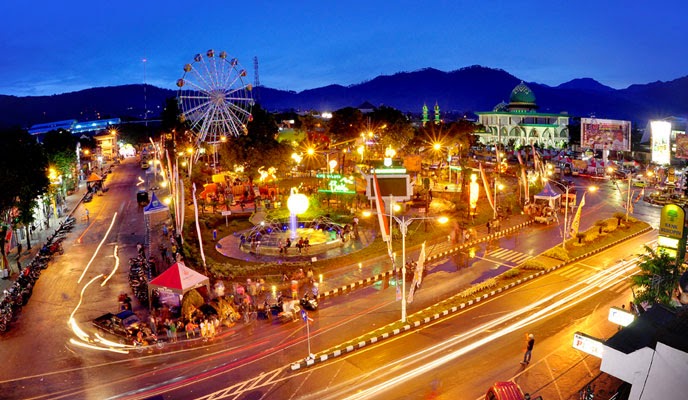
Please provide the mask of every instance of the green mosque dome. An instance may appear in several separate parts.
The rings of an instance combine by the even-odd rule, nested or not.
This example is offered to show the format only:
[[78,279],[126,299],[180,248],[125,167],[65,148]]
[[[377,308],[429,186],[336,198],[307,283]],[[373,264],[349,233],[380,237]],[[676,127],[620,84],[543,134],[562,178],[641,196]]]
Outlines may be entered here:
[[510,96],[510,100],[509,104],[511,108],[537,108],[536,104],[536,100],[535,96],[529,87],[521,81],[521,83],[515,87],[512,91]]

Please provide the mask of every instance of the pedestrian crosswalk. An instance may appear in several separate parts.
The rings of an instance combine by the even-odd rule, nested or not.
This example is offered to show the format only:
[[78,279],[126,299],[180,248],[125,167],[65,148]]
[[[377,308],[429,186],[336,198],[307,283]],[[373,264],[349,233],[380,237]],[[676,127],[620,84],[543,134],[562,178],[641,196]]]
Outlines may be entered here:
[[[556,274],[574,281],[585,281],[590,277],[591,269],[592,267],[582,264],[575,264],[555,271]],[[603,287],[610,291],[621,294],[627,292],[630,286],[630,277],[627,276],[623,277],[616,278],[613,283],[593,284],[593,286],[602,288]]]
[[501,248],[499,248],[493,251],[488,251],[484,256],[484,258],[488,258],[495,259],[505,262],[516,264],[520,264],[530,258],[532,256],[517,251]]

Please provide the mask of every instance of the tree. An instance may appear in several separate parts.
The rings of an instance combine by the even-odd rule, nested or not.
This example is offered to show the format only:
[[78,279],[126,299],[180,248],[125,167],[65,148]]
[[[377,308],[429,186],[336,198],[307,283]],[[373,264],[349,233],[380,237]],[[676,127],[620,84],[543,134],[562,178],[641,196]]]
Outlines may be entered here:
[[381,148],[386,148],[390,146],[396,150],[402,150],[414,137],[415,131],[407,117],[400,111],[390,107],[382,106],[371,112],[370,116],[374,126],[380,127],[382,131],[380,137],[379,143]]
[[639,274],[631,276],[631,284],[634,289],[636,304],[645,303],[654,304],[658,303],[669,307],[673,307],[672,298],[678,284],[680,276],[680,271],[677,265],[677,261],[666,252],[653,249],[646,245],[645,248],[646,253],[639,256],[641,261],[637,266],[642,270]]
[[338,142],[358,137],[365,129],[366,125],[364,121],[363,115],[360,110],[352,107],[346,107],[334,112],[328,124],[328,133],[332,142]]
[[615,212],[613,215],[613,217],[617,219],[617,226],[620,226],[621,224],[621,220],[625,218],[626,216],[626,214],[622,212]]
[[602,234],[603,229],[607,227],[607,221],[603,220],[597,220],[594,225],[598,227],[598,234]]
[[47,132],[43,140],[43,148],[47,157],[50,168],[54,168],[57,174],[62,177],[61,184],[61,188],[63,192],[68,189],[73,189],[77,184],[76,168],[77,159],[76,152],[76,147],[78,140],[69,132],[62,129]]
[[248,134],[232,138],[222,145],[218,145],[218,151],[221,156],[221,162],[225,170],[234,170],[235,164],[244,167],[244,173],[252,180],[259,176],[258,170],[262,167],[267,168],[272,167],[285,171],[289,168],[291,149],[289,145],[277,141],[278,128],[273,116],[256,104],[252,110],[253,120],[247,124]]
[[[40,144],[23,129],[9,129],[0,132],[0,183],[0,214],[5,223],[23,223],[26,228],[33,222],[33,209],[39,196],[47,192],[49,185],[47,174],[47,159]],[[9,219],[15,209],[19,212],[14,221]],[[30,248],[30,243],[27,235],[27,247]],[[4,254],[4,246],[1,247],[0,252]]]

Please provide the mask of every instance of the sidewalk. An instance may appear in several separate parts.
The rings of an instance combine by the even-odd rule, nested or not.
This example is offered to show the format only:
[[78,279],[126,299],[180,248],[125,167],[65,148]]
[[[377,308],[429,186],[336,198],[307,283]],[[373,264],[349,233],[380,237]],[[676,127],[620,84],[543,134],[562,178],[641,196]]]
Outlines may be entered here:
[[8,279],[0,279],[0,293],[12,285],[18,276],[19,272],[17,260],[22,268],[29,264],[36,255],[47,240],[55,231],[60,223],[64,221],[66,217],[73,215],[80,204],[83,197],[86,193],[86,182],[82,181],[75,192],[67,196],[65,200],[65,208],[66,212],[62,217],[52,216],[49,221],[49,228],[45,228],[42,224],[36,224],[42,227],[36,229],[30,237],[31,249],[26,249],[26,239],[24,238],[21,242],[24,247],[21,255],[17,256],[17,248],[15,247],[7,256],[10,272]]

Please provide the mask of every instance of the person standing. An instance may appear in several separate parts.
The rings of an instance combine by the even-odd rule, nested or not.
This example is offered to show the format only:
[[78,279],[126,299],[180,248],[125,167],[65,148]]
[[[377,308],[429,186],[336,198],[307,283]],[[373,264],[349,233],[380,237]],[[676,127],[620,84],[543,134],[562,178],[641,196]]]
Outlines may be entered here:
[[486,224],[487,232],[488,236],[491,232],[491,225],[489,220]]
[[17,246],[17,257],[20,257],[22,253],[22,248],[23,250],[22,244],[20,241]]
[[530,362],[534,345],[534,335],[531,333],[526,336],[526,350],[524,354],[524,360],[520,363],[526,365]]
[[165,238],[167,238],[169,233],[169,231],[166,223],[163,223],[162,228],[162,233]]

